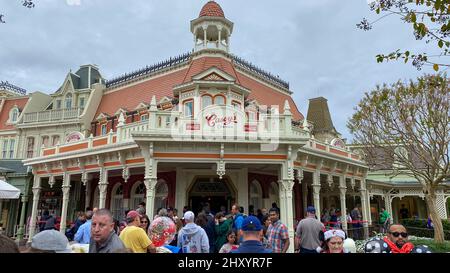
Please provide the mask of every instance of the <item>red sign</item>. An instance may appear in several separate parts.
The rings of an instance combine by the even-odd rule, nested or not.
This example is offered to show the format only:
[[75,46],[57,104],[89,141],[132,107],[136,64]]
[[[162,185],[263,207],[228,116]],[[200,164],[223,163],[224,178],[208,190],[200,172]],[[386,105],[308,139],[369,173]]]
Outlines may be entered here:
[[190,123],[191,124],[186,124],[186,130],[200,130],[200,124]]
[[256,132],[257,130],[257,125],[255,125],[245,124],[245,131],[248,132]]
[[215,114],[211,114],[211,115],[206,116],[206,118],[208,126],[213,127],[218,126],[216,125],[223,127],[227,127],[235,123],[237,123],[237,118],[235,114],[232,116],[226,116],[220,117]]
[[80,132],[73,132],[69,134],[66,138],[66,139],[65,143],[76,142],[81,140],[84,139],[83,133],[82,135]]

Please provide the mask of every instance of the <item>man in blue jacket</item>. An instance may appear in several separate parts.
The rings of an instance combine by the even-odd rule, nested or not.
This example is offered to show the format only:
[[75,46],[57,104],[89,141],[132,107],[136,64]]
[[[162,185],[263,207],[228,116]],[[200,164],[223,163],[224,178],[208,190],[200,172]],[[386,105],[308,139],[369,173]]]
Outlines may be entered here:
[[243,236],[243,241],[240,245],[238,249],[232,250],[231,253],[271,253],[272,251],[271,249],[267,249],[263,247],[261,240],[262,234],[262,226],[258,218],[254,216],[248,216],[243,220],[242,227],[240,231],[240,235]]

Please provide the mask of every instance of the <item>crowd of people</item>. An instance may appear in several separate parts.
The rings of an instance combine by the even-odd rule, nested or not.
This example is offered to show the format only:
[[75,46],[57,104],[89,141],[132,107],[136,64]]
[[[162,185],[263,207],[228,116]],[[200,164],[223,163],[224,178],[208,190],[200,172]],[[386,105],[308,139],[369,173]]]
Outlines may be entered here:
[[[153,219],[149,219],[145,211],[145,203],[141,203],[137,209],[126,212],[122,221],[115,220],[111,212],[107,209],[88,208],[84,213],[80,213],[74,223],[64,234],[52,228],[44,228],[32,238],[31,243],[27,249],[21,252],[34,253],[38,252],[49,253],[74,252],[71,247],[74,243],[88,246],[88,253],[287,253],[290,246],[288,228],[280,219],[279,207],[274,203],[269,210],[261,209],[255,215],[251,209],[249,215],[243,214],[243,208],[236,203],[232,206],[229,214],[223,206],[218,213],[213,214],[208,203],[203,204],[202,209],[196,214],[187,207],[183,208],[183,217],[179,218],[177,210],[173,208],[160,208]],[[346,233],[338,227],[328,227],[316,217],[316,209],[312,206],[307,206],[307,216],[296,225],[294,247],[296,253],[343,253],[355,251],[354,241],[348,237]],[[407,241],[408,234],[402,225],[393,225],[387,228],[387,236],[381,239],[369,241],[365,247],[366,252],[406,253],[413,252],[429,252],[426,248],[417,248]],[[18,252],[17,245],[10,239],[3,235],[0,252]],[[357,206],[355,212],[355,218],[357,211]]]

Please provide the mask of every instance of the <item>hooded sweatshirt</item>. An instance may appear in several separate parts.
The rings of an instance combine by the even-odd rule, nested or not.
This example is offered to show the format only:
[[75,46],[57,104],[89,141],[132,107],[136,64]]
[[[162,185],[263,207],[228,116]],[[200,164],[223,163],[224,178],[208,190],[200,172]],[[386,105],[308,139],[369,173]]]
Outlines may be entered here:
[[180,230],[178,237],[178,247],[181,247],[183,253],[209,253],[209,241],[206,233],[204,229],[194,223],[189,223]]

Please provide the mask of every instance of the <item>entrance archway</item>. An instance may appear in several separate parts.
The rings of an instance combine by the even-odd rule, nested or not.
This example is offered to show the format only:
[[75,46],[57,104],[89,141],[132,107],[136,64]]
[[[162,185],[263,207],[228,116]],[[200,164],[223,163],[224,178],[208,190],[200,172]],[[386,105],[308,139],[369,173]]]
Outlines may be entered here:
[[221,206],[225,206],[227,210],[230,210],[231,206],[236,200],[236,191],[231,182],[229,178],[225,176],[221,181],[218,177],[204,176],[199,176],[194,178],[194,179],[187,191],[188,199],[188,205],[192,210],[196,214],[201,211],[205,203],[210,203],[211,212],[215,213],[219,211]]

